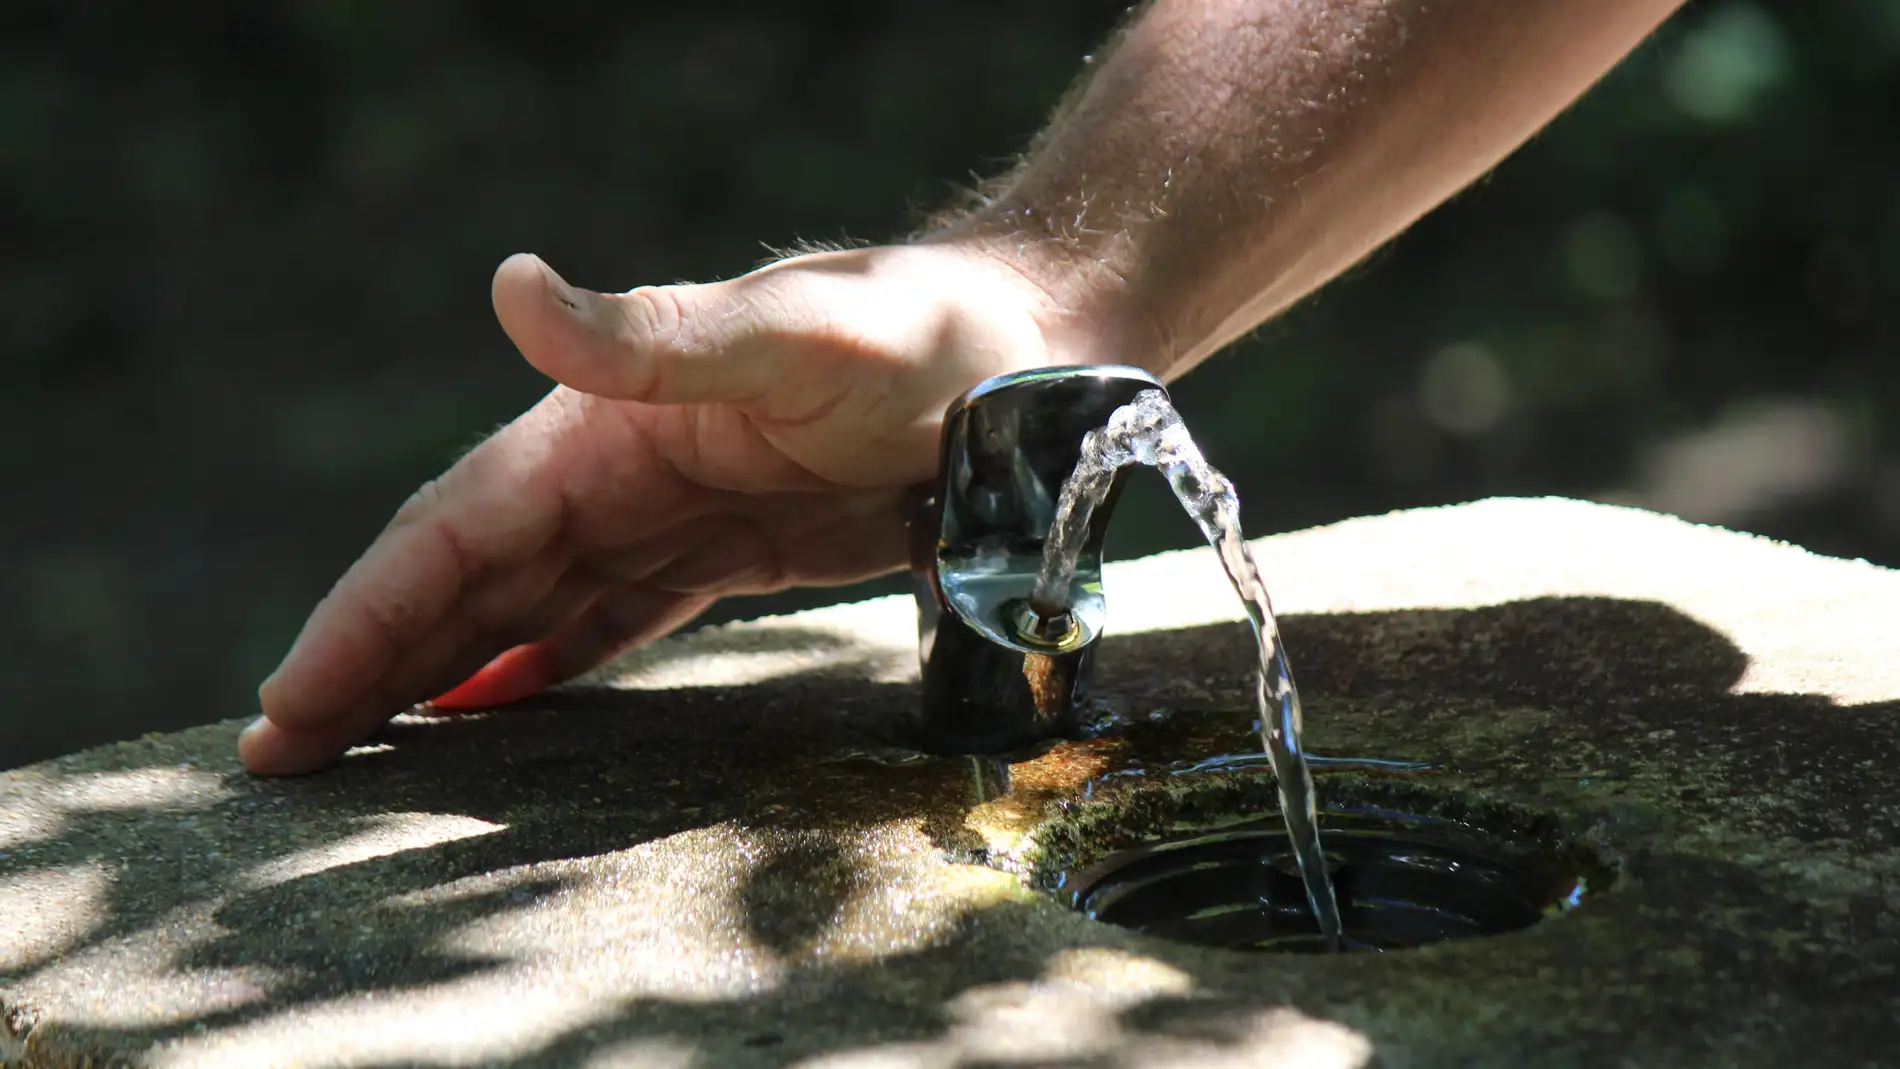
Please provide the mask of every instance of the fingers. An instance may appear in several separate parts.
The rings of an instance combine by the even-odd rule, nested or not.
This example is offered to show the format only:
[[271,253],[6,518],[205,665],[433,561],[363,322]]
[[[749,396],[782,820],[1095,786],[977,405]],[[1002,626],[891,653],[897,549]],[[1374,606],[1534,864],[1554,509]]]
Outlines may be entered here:
[[661,637],[696,617],[719,596],[782,589],[794,573],[808,583],[842,583],[877,575],[904,559],[907,535],[893,494],[858,494],[806,501],[787,494],[778,505],[796,519],[785,537],[791,548],[776,546],[763,532],[762,517],[721,517],[682,525],[631,550],[592,557],[586,571],[612,577],[618,584],[548,638],[509,649],[429,704],[443,710],[483,708],[512,703],[578,676],[627,649]]
[[238,749],[241,762],[250,773],[268,776],[299,775],[322,767],[369,736],[388,717],[384,716],[366,722],[360,719],[325,722],[306,729],[291,729],[261,718],[246,728],[239,738]]
[[[626,551],[594,555],[550,580],[544,562],[532,562],[461,596],[447,619],[402,649],[365,693],[350,701],[334,690],[322,716],[286,717],[281,702],[266,707],[272,714],[244,734],[239,749],[246,766],[259,774],[297,774],[322,767],[369,736],[395,712],[437,693],[430,705],[443,710],[486,708],[518,701],[590,670],[623,650],[665,635],[698,615],[720,595],[781,588],[792,578],[819,583],[845,582],[875,574],[902,561],[904,532],[892,495],[880,493],[820,496],[786,495],[758,503],[759,511],[746,517],[716,517],[676,527]],[[523,609],[518,597],[543,588],[538,605]],[[504,634],[528,639],[511,649]],[[779,540],[765,537],[766,529],[779,531]]]
[[809,303],[793,301],[747,279],[701,285],[645,287],[617,295],[572,288],[538,257],[517,253],[498,267],[492,286],[492,300],[501,325],[529,362],[558,382],[592,395],[660,404],[715,402],[742,403],[764,396],[786,370],[788,348],[772,340],[809,331],[819,325]]
[[539,604],[525,610],[518,604],[509,609],[519,620],[489,618],[495,589],[526,588],[521,578],[541,570],[532,566],[504,582],[463,600],[454,615],[396,658],[395,663],[369,686],[367,692],[350,706],[337,705],[321,718],[294,720],[270,711],[245,731],[239,741],[240,756],[249,771],[269,775],[301,774],[325,766],[350,747],[367,739],[391,716],[468,677],[511,643],[502,634],[517,634],[537,638],[560,630],[582,615],[599,597],[603,581],[587,569],[574,569],[547,588]]
[[398,710],[428,695],[417,689],[443,685],[438,678],[479,639],[537,606],[568,570],[572,554],[560,540],[566,512],[564,489],[576,450],[562,450],[561,407],[546,401],[465,456],[443,476],[418,491],[314,611],[279,668],[260,686],[259,699],[265,717],[280,730],[253,737],[244,751],[275,768],[290,754],[347,745]]
[[462,555],[439,517],[433,515],[387,530],[317,606],[279,668],[260,686],[259,699],[265,716],[285,726],[311,731],[352,711],[406,650],[425,638],[450,611],[465,583]]
[[287,727],[309,728],[352,710],[398,661],[438,630],[464,594],[485,582],[512,576],[553,546],[564,516],[558,474],[535,470],[537,431],[529,424],[518,424],[488,440],[411,498],[384,532],[317,607],[280,667],[259,689],[264,714]]

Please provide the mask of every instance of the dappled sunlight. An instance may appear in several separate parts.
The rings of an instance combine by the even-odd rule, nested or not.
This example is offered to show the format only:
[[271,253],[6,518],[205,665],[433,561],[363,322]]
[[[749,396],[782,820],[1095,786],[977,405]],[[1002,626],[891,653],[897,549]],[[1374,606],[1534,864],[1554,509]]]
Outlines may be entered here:
[[1116,1019],[1116,1013],[1137,999],[1121,999],[1082,984],[1018,981],[970,988],[950,1000],[945,1008],[952,1025],[947,1040],[976,1058],[986,1060],[1070,1061],[1097,1057],[1128,1041]]
[[369,998],[351,996],[287,1007],[235,1025],[179,1039],[148,1056],[153,1068],[244,1069],[280,1063],[285,1050],[326,1053],[299,1057],[299,1065],[310,1066],[416,1065],[417,1037],[426,1036],[430,1065],[496,1064],[530,1056],[557,1037],[610,1022],[621,1010],[621,1001],[610,993],[589,992],[546,975],[542,970],[516,965],[501,971],[435,985],[425,991],[392,992]]
[[[498,904],[432,941],[432,951],[450,958],[507,963],[543,974],[585,976],[602,961],[615,964],[611,981],[591,981],[600,997],[627,998],[661,994],[694,1002],[744,997],[775,988],[783,979],[784,963],[749,937],[733,898],[762,854],[757,842],[743,829],[722,825],[698,829],[619,852],[477,874],[388,899],[387,909],[434,910],[479,896],[492,896]],[[532,882],[559,886],[555,894],[535,899],[511,894],[514,887]]]
[[91,772],[59,776],[57,789],[44,797],[47,802],[66,812],[139,811],[160,808],[205,808],[232,794],[219,774],[186,767]]
[[502,831],[507,826],[469,817],[452,814],[411,812],[375,815],[360,819],[361,831],[340,839],[311,846],[255,865],[236,884],[252,891],[334,868],[408,850],[420,849]]
[[629,689],[648,690],[688,686],[734,686],[755,684],[809,671],[843,667],[855,667],[863,662],[862,654],[848,649],[814,654],[790,665],[781,653],[717,651],[677,659],[667,663],[612,676],[612,683]]
[[[40,916],[18,900],[59,897],[66,919],[9,952],[3,998],[38,1015],[35,1042],[69,1063],[131,1051],[146,1064],[244,1066],[294,1059],[315,1069],[626,1064],[874,1067],[1269,1065],[1366,1069],[1375,1043],[1389,1062],[1444,1060],[1476,1046],[1536,1060],[1526,1019],[1586,1045],[1604,1020],[1723,1020],[1722,982],[1698,966],[1735,946],[1762,963],[1761,984],[1808,1019],[1872,1011],[1869,1003],[1812,993],[1811,976],[1872,983],[1892,932],[1866,910],[1894,884],[1891,703],[1843,704],[1838,692],[1893,693],[1892,660],[1814,638],[1831,608],[1894,577],[1654,516],[1552,503],[1499,502],[1403,518],[1403,539],[1374,520],[1264,544],[1319,750],[1434,761],[1421,790],[1476,789],[1573,816],[1629,865],[1629,885],[1525,936],[1466,941],[1416,953],[1312,958],[1224,953],[1093,921],[1042,889],[1081,845],[1054,831],[1022,840],[1043,853],[1006,856],[987,835],[996,787],[969,760],[892,758],[915,688],[865,678],[883,663],[915,665],[913,609],[903,598],[850,607],[851,634],[797,620],[727,628],[649,657],[646,681],[773,668],[760,683],[575,687],[481,717],[399,718],[347,761],[310,778],[247,778],[228,756],[235,725],[93,752],[0,779],[18,811],[62,820],[56,833],[0,860],[0,931]],[[1230,748],[1227,718],[1251,699],[1249,638],[1216,561],[1202,558],[1112,567],[1109,598],[1123,614],[1099,650],[1097,692],[1128,719],[1118,731],[1015,763],[1019,827],[1085,829],[1052,811],[1124,759],[1157,773],[1204,744]],[[1736,694],[1761,656],[1786,694]],[[1749,584],[1683,581],[1700,561],[1750,578]],[[1631,1049],[1673,1051],[1674,1031],[1649,1031]]]
[[910,597],[888,597],[812,610],[792,618],[767,618],[735,627],[708,628],[676,637],[667,643],[636,649],[581,677],[577,683],[635,690],[656,690],[694,686],[746,686],[801,674],[843,672],[874,682],[907,682],[916,676],[915,608]]
[[150,767],[130,770],[61,774],[34,769],[20,770],[0,795],[0,853],[58,836],[72,814],[210,807],[228,794],[219,775],[185,767]]
[[0,917],[0,974],[26,970],[35,962],[55,959],[75,946],[96,926],[109,877],[105,868],[95,861],[0,876],[0,900],[9,900],[29,906]]
[[50,838],[58,834],[64,824],[63,813],[37,802],[47,778],[43,773],[31,769],[10,773],[10,780],[0,791],[0,861],[5,860],[9,851],[16,850],[28,844]]
[[872,1046],[825,1053],[793,1063],[794,1069],[951,1069],[959,1063],[955,1053],[937,1044],[922,1042],[891,1042]]
[[[441,949],[487,955],[490,970],[421,988],[295,1004],[171,1041],[149,1061],[154,1066],[241,1067],[267,1063],[287,1049],[302,1051],[300,1065],[345,1067],[561,1064],[703,1066],[726,1064],[735,1049],[783,1049],[783,1066],[844,1068],[1062,1064],[1081,1067],[1285,1065],[1297,1069],[1362,1069],[1370,1063],[1371,1040],[1348,1027],[1283,1007],[1238,1011],[1224,1003],[1194,1004],[1201,986],[1190,971],[1162,959],[1113,947],[1079,946],[1023,953],[970,970],[975,982],[936,1004],[917,989],[940,969],[944,953],[964,957],[984,944],[984,928],[1014,929],[1024,903],[989,880],[964,883],[965,905],[948,908],[936,936],[909,946],[868,949],[856,960],[812,950],[793,963],[754,943],[668,947],[637,931],[621,946],[577,940],[527,949],[507,933],[509,914],[498,913],[465,928]],[[852,1020],[851,1004],[864,999],[910,1005],[909,1013],[886,1026],[852,1026],[814,1051],[810,1030],[817,1020]],[[746,829],[704,829],[688,836],[696,848],[726,855],[717,868],[743,883],[744,856],[763,861],[766,852],[746,849]],[[596,909],[581,882],[559,904],[561,915],[579,920]],[[674,916],[677,929],[700,930],[708,917]],[[720,969],[743,983],[705,985]],[[838,927],[848,928],[862,905],[844,909]],[[731,965],[734,958],[775,965],[765,970]],[[832,991],[822,1007],[809,1002],[815,989]],[[428,900],[459,894],[446,886]]]
[[1280,1008],[1254,1013],[1246,1018],[1245,1032],[1231,1049],[1207,1042],[1198,1050],[1157,1051],[1149,1054],[1137,1048],[1125,1064],[1148,1066],[1160,1069],[1194,1066],[1203,1069],[1240,1068],[1267,1065],[1301,1069],[1364,1069],[1373,1063],[1374,1048],[1367,1036],[1338,1023],[1310,1017],[1292,1009]]
[[1099,985],[1111,976],[1128,996],[1152,997],[1160,995],[1178,996],[1190,993],[1194,984],[1192,976],[1181,968],[1153,957],[1124,950],[1101,947],[1083,947],[1059,951],[1051,957],[1043,974],[1044,978],[1053,981]]
[[282,987],[284,971],[255,963],[191,968],[188,982],[180,983],[180,959],[194,950],[209,945],[225,934],[200,903],[167,911],[139,930],[87,943],[57,958],[57,968],[44,968],[32,980],[38,1000],[63,1006],[65,1023],[87,1029],[149,1029],[188,1025],[265,1004]]
[[384,899],[371,910],[401,926],[409,914],[420,931],[430,915],[461,909],[470,917],[429,942],[428,955],[479,965],[479,970],[419,987],[387,986],[368,999],[352,995],[308,1001],[294,1000],[207,1033],[181,1036],[168,1045],[157,1065],[236,1066],[259,1064],[281,1049],[327,1049],[330,1059],[304,1059],[311,1065],[376,1066],[412,1062],[418,1035],[428,1035],[431,1064],[506,1063],[584,1039],[589,1064],[699,1063],[695,1045],[666,1036],[619,1034],[637,1008],[659,1006],[716,1019],[796,998],[786,990],[797,979],[870,977],[888,963],[926,957],[961,939],[972,916],[989,908],[1019,908],[1031,898],[1014,876],[972,866],[943,867],[933,856],[891,849],[896,826],[879,826],[841,835],[784,832],[727,822],[693,829],[609,854],[547,861],[448,880]]
[[842,904],[830,922],[799,951],[795,960],[809,966],[871,965],[892,954],[919,953],[951,937],[964,911],[1026,898],[1019,879],[1009,874],[976,866],[963,866],[935,875],[932,895],[919,894],[909,874],[883,867],[866,871],[859,891]]
[[1122,1005],[1096,998],[1081,986],[1019,984],[969,990],[947,1007],[956,1024],[947,1038],[964,1058],[954,1058],[948,1064],[968,1064],[964,1059],[1004,1063],[1085,1062],[1090,1065],[1212,1069],[1272,1066],[1293,1069],[1363,1069],[1372,1062],[1373,1045],[1365,1035],[1338,1023],[1311,1017],[1286,1007],[1238,1015],[1221,1023],[1218,1036],[1157,1035],[1127,1026],[1119,1013],[1146,1000],[1130,1000]]
[[[1280,1007],[1223,1020],[1219,1036],[1153,1035],[1129,1019],[1131,1013],[1159,999],[1189,997],[1197,986],[1192,976],[1176,966],[1143,955],[1106,948],[1077,948],[1052,954],[1038,979],[970,987],[944,1006],[951,1025],[942,1042],[943,1064],[976,1062],[1164,1066],[1284,1066],[1302,1069],[1358,1069],[1370,1063],[1373,1051],[1369,1038],[1347,1027]],[[835,1064],[824,1058],[813,1064]]]
[[893,955],[922,953],[951,938],[969,911],[1031,898],[1015,876],[979,866],[941,867],[933,856],[891,857],[891,844],[876,840],[906,833],[885,826],[847,835],[772,834],[730,823],[691,830],[623,851],[467,877],[388,899],[383,909],[431,909],[480,895],[505,894],[524,882],[558,883],[560,890],[549,898],[488,911],[438,939],[433,948],[444,955],[489,961],[569,960],[578,968],[602,957],[623,958],[629,944],[644,948],[638,960],[623,960],[616,981],[623,995],[698,1001],[742,997],[776,989],[793,970],[871,965]]
[[1076,981],[1056,984],[1019,982],[971,988],[944,1007],[951,1027],[938,1039],[887,1042],[828,1052],[792,1063],[797,1069],[927,1069],[990,1065],[1057,1065],[1114,1069],[1253,1069],[1264,1065],[1287,1069],[1364,1069],[1373,1064],[1374,1047],[1368,1036],[1346,1026],[1283,1007],[1232,1015],[1201,1036],[1146,1030],[1128,1024],[1125,1013],[1146,1004],[1148,997],[1104,996]]
[[698,1058],[694,1045],[680,1040],[660,1037],[644,1037],[605,1045],[593,1053],[581,1065],[581,1069],[610,1069],[614,1067],[637,1066],[643,1069],[689,1069],[706,1064]]
[[[776,683],[671,690],[667,716],[628,715],[654,695],[599,689],[487,717],[393,724],[366,753],[321,776],[298,780],[178,777],[173,763],[153,768],[31,779],[38,810],[85,803],[46,854],[49,872],[74,873],[103,852],[90,903],[73,909],[97,928],[23,951],[24,991],[80,1035],[153,1037],[157,1064],[245,1066],[293,1049],[311,1066],[510,1065],[633,1062],[719,1066],[746,1050],[775,1065],[1287,1065],[1350,1069],[1365,1065],[1372,1040],[1304,1004],[1297,966],[1264,962],[1242,997],[1228,968],[1075,916],[1007,872],[945,860],[979,795],[956,761],[893,766],[838,757],[861,741],[858,727],[910,692],[818,670]],[[1450,745],[1461,755],[1505,744],[1524,731],[1591,739],[1601,723],[1563,711],[1576,695],[1600,691],[1723,694],[1748,662],[1718,630],[1667,602],[1571,596],[1476,607],[1290,614],[1284,625],[1330,731],[1343,729],[1398,687],[1424,687],[1452,704],[1384,723],[1379,734],[1399,748]],[[1104,685],[1164,705],[1243,696],[1244,626],[1234,623],[1109,636],[1103,650]],[[126,839],[113,785],[153,803],[142,834]],[[910,624],[908,603],[857,608],[867,630]],[[1689,734],[1645,742],[1651,751],[1695,744]],[[1747,717],[1753,708],[1730,695],[1722,708]],[[746,641],[734,628],[716,656]],[[180,805],[211,797],[210,811]]]

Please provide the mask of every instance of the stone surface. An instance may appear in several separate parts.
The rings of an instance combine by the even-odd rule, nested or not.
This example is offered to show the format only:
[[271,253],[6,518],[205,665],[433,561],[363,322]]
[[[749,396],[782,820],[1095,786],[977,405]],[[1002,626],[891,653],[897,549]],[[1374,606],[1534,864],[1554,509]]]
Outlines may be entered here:
[[[642,652],[587,686],[478,718],[399,721],[332,771],[291,781],[247,779],[232,758],[238,721],[96,750],[0,775],[0,1055],[29,1065],[1318,1066],[1887,1065],[1900,1045],[1900,573],[1639,512],[1553,500],[1509,500],[1372,518],[1263,541],[1260,549],[1306,700],[1313,749],[1445,762],[1407,788],[1545,812],[1622,866],[1622,886],[1571,914],[1511,935],[1385,955],[1251,956],[1159,942],[1083,919],[1032,887],[1064,860],[1040,818],[1103,826],[1253,780],[1224,776],[1154,777],[1063,805],[1105,768],[1235,745],[1250,686],[1245,632],[1212,558],[1197,551],[1113,568],[1101,687],[1145,727],[1136,735],[1065,746],[1013,769],[1017,793],[994,799],[970,761],[881,764],[861,756],[900,743],[915,670],[910,606],[891,599],[704,632]],[[1321,797],[1351,794],[1351,782],[1322,776]]]

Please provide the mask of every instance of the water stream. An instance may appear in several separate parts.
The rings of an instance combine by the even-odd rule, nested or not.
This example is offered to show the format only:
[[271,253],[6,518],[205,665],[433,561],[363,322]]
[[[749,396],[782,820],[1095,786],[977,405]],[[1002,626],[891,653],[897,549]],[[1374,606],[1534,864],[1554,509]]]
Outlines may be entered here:
[[1218,555],[1251,621],[1259,649],[1257,695],[1262,741],[1277,778],[1279,799],[1307,899],[1326,945],[1340,946],[1341,917],[1319,839],[1313,784],[1301,743],[1301,706],[1266,589],[1240,529],[1238,498],[1230,482],[1207,462],[1163,392],[1149,389],[1113,413],[1106,425],[1086,435],[1079,463],[1063,488],[1031,603],[1040,612],[1053,617],[1067,611],[1066,599],[1094,509],[1103,501],[1119,468],[1138,463],[1158,468]]

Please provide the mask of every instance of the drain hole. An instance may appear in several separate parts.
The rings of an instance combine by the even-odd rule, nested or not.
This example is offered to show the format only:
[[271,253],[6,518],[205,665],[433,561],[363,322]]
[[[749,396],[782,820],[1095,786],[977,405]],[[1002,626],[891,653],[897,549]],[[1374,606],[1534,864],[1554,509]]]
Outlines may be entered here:
[[[1381,812],[1333,815],[1321,833],[1339,897],[1348,950],[1386,951],[1518,930],[1570,908],[1609,886],[1610,873],[1577,857],[1488,836],[1466,825],[1424,817]],[[1058,890],[1074,908],[1095,919],[1170,940],[1244,951],[1317,952],[1325,949],[1295,865],[1291,847],[1277,813],[1208,834],[1167,840],[1111,854],[1063,879]]]

